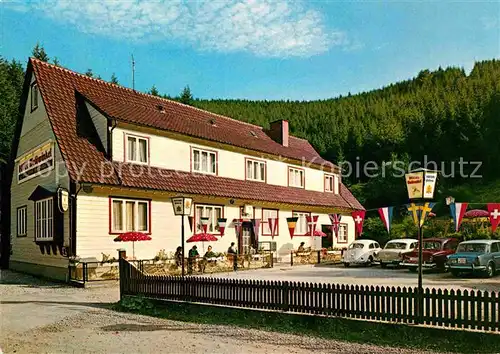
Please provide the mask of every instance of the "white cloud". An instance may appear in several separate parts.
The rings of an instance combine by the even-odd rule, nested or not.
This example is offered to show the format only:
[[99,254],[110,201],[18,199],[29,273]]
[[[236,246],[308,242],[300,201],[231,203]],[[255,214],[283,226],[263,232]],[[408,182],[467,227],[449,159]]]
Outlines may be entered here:
[[41,2],[28,2],[23,5],[57,21],[71,25],[86,33],[101,35],[118,39],[141,41],[170,41],[189,45],[204,50],[223,52],[247,52],[266,57],[311,56],[324,52],[334,46],[343,46],[346,42],[346,35],[342,31],[327,30],[320,12],[307,8],[305,3],[297,1],[290,2],[283,0],[235,0],[222,2],[215,0],[202,2],[198,1],[164,0],[160,1],[116,0],[82,0],[78,1],[62,0],[49,0]]

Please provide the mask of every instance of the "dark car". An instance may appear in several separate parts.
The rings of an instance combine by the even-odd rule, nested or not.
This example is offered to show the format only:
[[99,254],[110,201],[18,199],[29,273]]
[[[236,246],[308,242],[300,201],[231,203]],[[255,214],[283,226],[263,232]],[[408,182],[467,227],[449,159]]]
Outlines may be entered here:
[[[455,253],[460,240],[453,238],[429,238],[423,240],[423,252],[422,265],[423,269],[435,269],[443,271],[446,270],[447,256]],[[408,268],[411,272],[416,272],[418,268],[418,252],[419,246],[417,245],[413,251],[408,253],[404,254],[401,266]]]
[[448,261],[447,265],[454,276],[458,276],[462,273],[480,273],[485,275],[488,277],[492,277],[496,271],[500,270],[500,241],[496,240],[471,240],[460,243],[455,254],[448,256]]

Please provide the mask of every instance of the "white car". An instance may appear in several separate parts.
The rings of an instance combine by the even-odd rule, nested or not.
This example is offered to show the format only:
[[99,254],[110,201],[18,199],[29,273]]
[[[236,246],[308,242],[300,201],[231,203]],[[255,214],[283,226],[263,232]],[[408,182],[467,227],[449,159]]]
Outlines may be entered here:
[[379,243],[375,241],[371,240],[357,240],[349,245],[348,249],[344,252],[343,262],[345,267],[348,267],[352,264],[356,264],[371,265],[377,258],[378,253],[381,249]]
[[378,260],[382,268],[384,268],[388,265],[393,265],[397,267],[399,266],[403,259],[403,256],[405,253],[413,251],[419,241],[415,239],[393,239],[386,243],[385,248],[378,253]]

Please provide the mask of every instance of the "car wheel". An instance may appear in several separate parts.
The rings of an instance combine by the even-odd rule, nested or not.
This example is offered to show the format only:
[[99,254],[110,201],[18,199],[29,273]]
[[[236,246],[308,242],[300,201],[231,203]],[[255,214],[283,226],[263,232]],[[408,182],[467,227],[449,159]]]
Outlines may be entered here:
[[495,274],[495,269],[493,263],[489,262],[486,268],[486,275],[489,279],[490,278]]
[[415,273],[417,271],[417,267],[410,267],[408,268],[410,272]]
[[461,273],[457,270],[451,270],[451,272],[454,277],[458,277],[460,274]]
[[383,267],[383,269],[387,268],[387,264],[381,262],[380,264],[382,269]]
[[350,265],[348,262],[344,262],[344,267],[348,268]]

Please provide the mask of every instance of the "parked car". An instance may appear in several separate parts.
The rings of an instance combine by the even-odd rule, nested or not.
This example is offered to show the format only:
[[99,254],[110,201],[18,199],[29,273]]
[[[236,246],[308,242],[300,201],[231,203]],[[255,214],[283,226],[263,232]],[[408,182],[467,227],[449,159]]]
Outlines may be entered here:
[[[437,269],[443,271],[446,269],[447,256],[455,253],[457,247],[459,243],[459,240],[454,238],[446,238],[442,239],[438,238],[429,238],[423,240],[423,244],[422,267],[425,269]],[[416,272],[418,268],[418,243],[413,251],[405,254],[401,266],[408,268],[411,272]]]
[[500,241],[496,240],[471,240],[460,243],[455,254],[448,256],[448,260],[447,265],[453,275],[458,276],[462,273],[481,273],[491,278],[495,273],[495,272],[500,270]]
[[382,268],[386,268],[388,265],[392,265],[398,267],[403,260],[403,255],[414,250],[419,240],[413,239],[394,239],[387,242],[383,249],[379,252],[377,257],[380,264]]
[[376,258],[378,253],[381,249],[379,244],[375,241],[371,240],[356,240],[350,244],[347,249],[344,253],[343,262],[345,267],[349,267],[351,264],[355,264],[372,265]]

